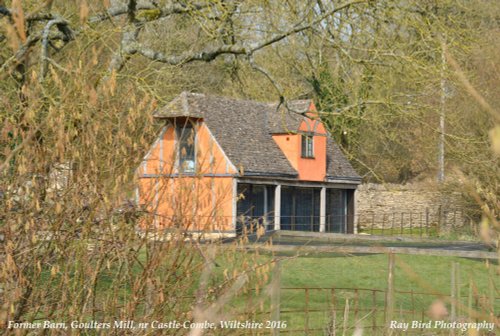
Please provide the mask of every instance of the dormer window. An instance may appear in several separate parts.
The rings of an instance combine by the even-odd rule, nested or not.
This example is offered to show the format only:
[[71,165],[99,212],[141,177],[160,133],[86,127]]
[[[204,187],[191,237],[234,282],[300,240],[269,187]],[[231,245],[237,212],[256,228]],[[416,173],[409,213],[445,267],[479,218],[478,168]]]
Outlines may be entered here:
[[195,130],[190,122],[185,124],[176,126],[176,135],[178,143],[178,169],[179,173],[195,173]]
[[314,158],[314,150],[313,135],[309,134],[302,134],[301,137],[301,156],[304,158]]

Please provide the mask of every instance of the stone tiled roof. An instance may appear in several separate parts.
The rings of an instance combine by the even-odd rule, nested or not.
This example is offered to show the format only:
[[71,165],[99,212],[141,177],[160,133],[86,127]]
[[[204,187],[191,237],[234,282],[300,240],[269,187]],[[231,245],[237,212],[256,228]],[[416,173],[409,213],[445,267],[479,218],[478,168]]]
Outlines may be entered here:
[[[232,163],[247,176],[253,175],[297,177],[298,173],[291,165],[284,154],[272,138],[272,133],[283,133],[296,132],[304,117],[300,113],[306,113],[311,103],[309,100],[294,101],[287,104],[294,112],[287,111],[284,107],[277,110],[278,105],[245,100],[239,100],[214,96],[183,92],[173,100],[165,106],[155,111],[154,116],[158,118],[187,117],[202,118]],[[328,177],[353,178],[360,178],[356,173],[333,140],[329,138],[327,145],[327,173]]]
[[278,106],[278,104],[269,104],[269,110],[267,111],[269,132],[274,134],[283,133],[295,133],[299,127],[300,123],[306,118],[302,114],[307,113],[311,102],[310,100],[300,100],[298,101],[293,101],[288,103],[288,109],[283,105]]
[[360,179],[360,177],[347,159],[342,152],[339,146],[335,143],[331,137],[327,137],[327,167],[326,171],[327,177],[332,178],[343,178]]
[[199,107],[196,101],[200,100],[205,99],[205,95],[201,94],[193,93],[183,92],[175,98],[170,102],[163,107],[160,108],[154,112],[154,117],[160,118],[165,117],[190,117],[201,118],[204,116]]

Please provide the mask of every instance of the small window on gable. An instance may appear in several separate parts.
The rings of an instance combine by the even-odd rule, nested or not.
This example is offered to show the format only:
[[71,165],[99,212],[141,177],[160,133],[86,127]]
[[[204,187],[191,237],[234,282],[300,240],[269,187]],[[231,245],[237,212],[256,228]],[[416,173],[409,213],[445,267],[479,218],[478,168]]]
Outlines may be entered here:
[[195,173],[195,130],[190,122],[182,125],[178,125],[176,128],[176,136],[178,143],[178,151],[177,155],[178,159],[178,169],[179,173]]
[[313,142],[314,138],[313,135],[309,134],[302,134],[301,139],[301,156],[304,158],[314,158],[314,146]]

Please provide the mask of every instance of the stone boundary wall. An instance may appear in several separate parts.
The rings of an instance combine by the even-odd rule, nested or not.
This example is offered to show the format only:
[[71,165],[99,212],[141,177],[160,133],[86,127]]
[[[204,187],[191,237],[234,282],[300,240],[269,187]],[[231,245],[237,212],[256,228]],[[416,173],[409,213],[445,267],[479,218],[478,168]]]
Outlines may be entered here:
[[360,185],[356,192],[357,228],[366,230],[372,228],[383,229],[422,228],[438,227],[444,230],[463,226],[468,221],[465,215],[461,192],[448,193],[432,190],[430,186],[415,184],[375,184],[370,183]]

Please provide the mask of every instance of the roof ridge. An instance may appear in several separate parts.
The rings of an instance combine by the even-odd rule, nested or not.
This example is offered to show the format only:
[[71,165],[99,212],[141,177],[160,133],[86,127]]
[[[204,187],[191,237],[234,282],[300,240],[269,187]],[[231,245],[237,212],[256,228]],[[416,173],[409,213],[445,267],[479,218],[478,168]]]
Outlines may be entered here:
[[185,96],[189,95],[196,96],[208,96],[203,93],[187,91],[183,91],[178,95],[180,96],[184,95]]
[[[229,97],[216,94],[207,94],[195,92],[187,91],[183,91],[176,96],[162,108],[161,108],[155,112],[159,112],[161,110],[165,111],[170,109],[176,105],[176,104],[180,104],[181,110],[185,115],[189,115],[191,112],[189,99],[190,97],[197,98],[220,99],[227,101],[242,103],[257,104],[269,107],[275,107],[281,103],[278,101],[274,101],[270,102],[260,101],[248,98]],[[308,102],[312,102],[312,99],[296,99],[292,100],[289,100],[288,103],[295,104],[305,103]]]
[[264,105],[272,104],[274,103],[260,101],[247,98],[241,98],[224,96],[216,95],[205,95],[205,97],[210,98],[217,98],[226,100],[231,101],[245,103],[257,104]]
[[268,102],[256,100],[249,98],[240,98],[231,96],[227,96],[216,94],[207,94],[188,91],[182,91],[174,100],[180,96],[184,96],[187,98],[188,96],[203,97],[210,99],[210,98],[214,98],[227,100],[232,101],[246,103],[244,102],[255,104],[272,105],[277,103],[279,102]]

